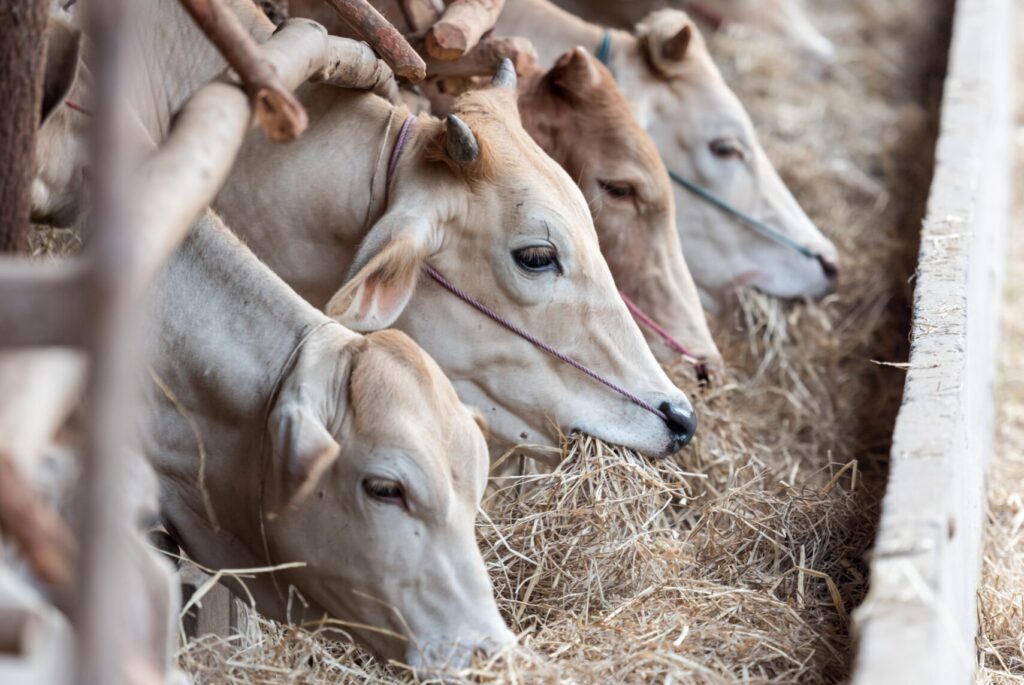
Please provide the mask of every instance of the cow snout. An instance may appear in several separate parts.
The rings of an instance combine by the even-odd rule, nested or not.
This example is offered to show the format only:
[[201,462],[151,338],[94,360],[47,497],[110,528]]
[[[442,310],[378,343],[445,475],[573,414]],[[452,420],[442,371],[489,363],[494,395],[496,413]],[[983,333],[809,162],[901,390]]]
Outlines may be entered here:
[[514,634],[503,625],[495,634],[472,639],[448,640],[439,640],[424,644],[411,645],[408,649],[405,662],[414,669],[418,675],[422,677],[443,679],[445,675],[467,668],[471,665],[474,657],[485,658],[516,642]]
[[687,445],[691,441],[697,430],[697,420],[696,415],[691,406],[682,406],[665,401],[658,407],[665,416],[665,422],[672,434],[672,452],[676,451]]
[[834,292],[839,282],[839,268],[837,263],[833,260],[824,256],[819,256],[818,260],[821,266],[822,270],[829,285],[829,292]]

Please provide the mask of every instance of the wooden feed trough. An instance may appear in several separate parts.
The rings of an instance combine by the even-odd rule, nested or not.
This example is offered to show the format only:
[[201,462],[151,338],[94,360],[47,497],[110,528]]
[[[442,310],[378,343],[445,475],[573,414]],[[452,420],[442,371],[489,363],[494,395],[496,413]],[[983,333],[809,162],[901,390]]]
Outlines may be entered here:
[[853,619],[860,638],[853,682],[858,685],[970,683],[975,669],[976,595],[980,566],[985,474],[993,444],[993,392],[1005,237],[1010,207],[1014,4],[1011,0],[958,0],[945,85],[935,169],[922,236],[915,291],[911,351],[904,397],[893,438],[889,481],[871,564],[871,591]]

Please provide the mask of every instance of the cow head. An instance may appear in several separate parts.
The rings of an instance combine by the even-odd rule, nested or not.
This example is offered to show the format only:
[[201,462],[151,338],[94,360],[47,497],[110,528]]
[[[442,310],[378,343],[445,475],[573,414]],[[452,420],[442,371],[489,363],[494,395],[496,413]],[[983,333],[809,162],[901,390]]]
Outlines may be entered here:
[[[393,180],[387,210],[368,233],[355,258],[349,280],[327,305],[328,314],[358,331],[394,325],[406,331],[435,358],[455,384],[464,400],[480,408],[499,443],[527,442],[556,444],[559,432],[579,431],[653,455],[668,455],[687,442],[696,428],[688,398],[672,385],[656,361],[622,301],[601,251],[587,204],[568,174],[544,153],[522,128],[518,113],[514,72],[506,61],[491,88],[462,95],[446,121],[431,119],[418,123]],[[427,261],[461,287],[507,318],[657,407],[663,406],[670,419],[665,420],[628,401],[489,320],[445,290],[422,277],[420,267]]]
[[833,290],[837,274],[835,246],[823,236],[794,199],[765,154],[746,111],[720,75],[696,26],[684,12],[660,9],[637,26],[635,37],[616,32],[613,44],[613,70],[641,122],[652,137],[669,170],[689,179],[743,212],[769,224],[795,242],[822,255],[820,260],[809,258],[790,247],[777,244],[674,183],[677,222],[688,264],[707,306],[718,306],[727,292],[736,285],[751,286],[778,297],[819,297]]
[[835,63],[836,53],[834,44],[814,26],[796,0],[717,0],[713,3],[692,2],[695,11],[732,23],[740,23],[768,30],[780,36],[791,45],[800,56],[810,60],[820,68],[829,68]]
[[466,664],[475,651],[496,649],[515,640],[498,612],[490,583],[475,537],[475,517],[487,480],[489,457],[478,419],[461,402],[438,366],[403,333],[383,330],[349,343],[341,354],[330,339],[312,338],[303,348],[293,371],[286,377],[268,422],[273,458],[264,472],[265,508],[277,513],[266,525],[267,545],[274,559],[303,560],[307,565],[283,576],[311,606],[303,615],[317,618],[324,613],[357,627],[346,628],[379,655],[425,669]]
[[[709,331],[695,284],[683,256],[678,236],[671,183],[653,142],[636,121],[629,106],[608,70],[581,47],[564,54],[548,73],[527,83],[520,104],[525,127],[533,137],[578,183],[590,207],[602,251],[619,288],[688,349],[713,367],[721,365],[720,355]],[[644,331],[657,358],[667,363],[680,355],[660,338]]]

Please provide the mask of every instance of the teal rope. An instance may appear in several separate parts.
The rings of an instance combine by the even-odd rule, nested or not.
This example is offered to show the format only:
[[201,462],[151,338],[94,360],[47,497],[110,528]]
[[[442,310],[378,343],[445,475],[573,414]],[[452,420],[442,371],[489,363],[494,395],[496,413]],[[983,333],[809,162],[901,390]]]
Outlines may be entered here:
[[[703,200],[738,219],[770,240],[789,248],[793,249],[809,258],[820,259],[820,254],[798,243],[775,228],[749,215],[734,207],[704,188],[669,170],[669,175],[672,181],[683,187]],[[611,54],[611,32],[605,28],[600,42],[595,52],[595,58],[608,67]]]
[[610,31],[606,29],[603,34],[600,42],[595,53],[595,57],[608,68],[611,54],[611,36]]
[[779,244],[797,251],[809,258],[820,259],[822,255],[798,243],[775,228],[735,208],[702,187],[669,170],[668,173],[671,180],[710,204],[740,220],[769,239]]

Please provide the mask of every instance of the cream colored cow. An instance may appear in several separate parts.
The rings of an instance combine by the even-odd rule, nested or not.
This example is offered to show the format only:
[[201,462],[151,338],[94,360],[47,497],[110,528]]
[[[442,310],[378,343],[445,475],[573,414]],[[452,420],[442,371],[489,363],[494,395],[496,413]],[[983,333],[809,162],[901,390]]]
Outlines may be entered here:
[[[437,360],[466,402],[480,409],[489,422],[496,449],[517,442],[557,444],[558,432],[579,431],[656,456],[671,454],[690,440],[696,425],[688,400],[664,375],[623,303],[601,252],[587,203],[568,175],[538,147],[520,125],[513,72],[507,67],[497,86],[460,96],[446,122],[426,115],[407,125],[408,111],[372,95],[315,86],[299,90],[312,122],[304,137],[287,147],[273,145],[258,133],[250,135],[215,206],[225,219],[271,267],[308,300],[357,331],[393,326],[405,331]],[[663,417],[634,403],[492,322],[421,274],[428,263],[490,308],[661,410]],[[403,127],[406,141],[389,184],[387,169]]]
[[356,625],[350,631],[379,655],[428,670],[446,663],[458,667],[477,649],[497,648],[514,640],[499,615],[475,535],[474,522],[488,474],[488,450],[476,418],[461,402],[437,365],[403,333],[388,330],[364,336],[349,331],[306,304],[241,245],[211,214],[195,227],[155,288],[151,354],[154,382],[144,431],[146,450],[160,477],[162,511],[167,529],[193,560],[212,568],[262,567],[301,561],[306,565],[246,580],[261,612],[280,621],[306,622],[331,617]]
[[[559,432],[580,431],[657,456],[671,454],[690,441],[697,424],[689,401],[660,368],[621,299],[600,249],[586,202],[568,175],[529,138],[519,122],[514,84],[465,96],[448,123],[424,116],[414,125],[386,198],[384,172],[407,113],[376,96],[313,85],[301,91],[312,125],[301,139],[285,147],[275,144],[253,131],[216,205],[233,229],[244,236],[254,251],[311,303],[323,307],[352,329],[369,330],[394,325],[408,333],[438,361],[465,400],[487,417],[495,450],[517,442],[557,444]],[[225,66],[177,4],[147,0],[137,10],[162,30],[150,40],[131,100],[148,132],[158,140],[173,110],[194,87],[220,72]],[[420,267],[428,262],[505,316],[635,395],[646,409],[493,324],[433,283],[420,284]],[[229,4],[257,39],[269,37],[274,27],[249,0],[232,0]],[[462,142],[481,151],[474,159],[456,159],[450,152]]]
[[577,45],[597,51],[607,35],[607,63],[638,118],[653,139],[669,170],[691,181],[749,215],[775,227],[787,238],[818,257],[814,258],[766,238],[678,185],[674,188],[677,223],[685,256],[707,306],[718,308],[729,290],[737,286],[750,286],[779,297],[820,297],[834,289],[838,271],[836,250],[801,209],[766,156],[747,113],[721,77],[694,23],[682,12],[664,9],[649,16],[631,32],[605,30],[567,13],[545,0],[509,0],[495,30],[506,35],[527,35],[536,45],[543,63],[550,64],[563,52]]

